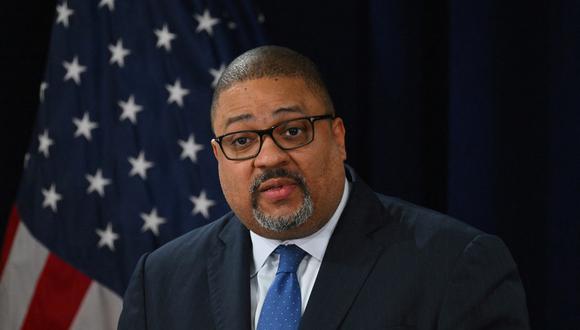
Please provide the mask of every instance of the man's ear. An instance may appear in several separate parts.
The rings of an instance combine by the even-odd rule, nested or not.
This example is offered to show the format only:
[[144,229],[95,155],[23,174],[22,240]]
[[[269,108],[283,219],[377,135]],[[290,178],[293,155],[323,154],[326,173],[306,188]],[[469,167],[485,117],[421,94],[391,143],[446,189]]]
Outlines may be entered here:
[[339,116],[332,121],[332,127],[333,137],[338,147],[343,161],[347,159],[345,144],[345,136],[346,132],[343,121]]
[[211,141],[212,150],[215,158],[218,159],[219,146],[217,142],[213,138]]

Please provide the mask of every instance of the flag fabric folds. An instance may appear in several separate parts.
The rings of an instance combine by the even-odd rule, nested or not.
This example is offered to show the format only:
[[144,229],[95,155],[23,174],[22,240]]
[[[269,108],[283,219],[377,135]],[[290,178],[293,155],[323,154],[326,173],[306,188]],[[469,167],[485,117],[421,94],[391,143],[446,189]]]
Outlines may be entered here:
[[226,212],[227,206],[220,191],[215,163],[209,142],[212,136],[209,113],[212,90],[226,64],[243,51],[263,43],[261,22],[264,18],[254,3],[241,1],[70,0],[57,3],[45,78],[40,87],[40,107],[29,149],[24,160],[24,169],[18,197],[10,218],[0,261],[0,329],[114,329],[122,303],[121,298],[138,257],[183,233],[204,224]]

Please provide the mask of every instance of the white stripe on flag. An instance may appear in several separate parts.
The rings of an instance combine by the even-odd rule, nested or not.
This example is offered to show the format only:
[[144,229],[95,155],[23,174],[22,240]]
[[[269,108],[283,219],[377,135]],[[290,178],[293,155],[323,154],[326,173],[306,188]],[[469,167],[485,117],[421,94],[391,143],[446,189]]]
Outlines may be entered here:
[[29,304],[34,294],[36,284],[40,276],[46,262],[49,252],[43,245],[34,238],[22,222],[19,222],[17,230],[9,256],[0,281],[0,329],[12,330],[19,329],[27,313]]
[[122,306],[122,299],[114,292],[94,281],[93,280],[82,303],[75,319],[72,324],[71,329],[76,330],[97,330],[116,329],[118,320]]

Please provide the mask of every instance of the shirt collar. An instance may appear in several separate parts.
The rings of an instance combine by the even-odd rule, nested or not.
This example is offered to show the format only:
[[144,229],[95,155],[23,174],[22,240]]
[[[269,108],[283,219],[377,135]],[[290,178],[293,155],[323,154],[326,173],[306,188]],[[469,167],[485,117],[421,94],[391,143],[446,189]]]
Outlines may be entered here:
[[345,179],[342,196],[338,206],[328,222],[318,231],[306,237],[284,241],[266,238],[258,235],[250,230],[250,235],[252,243],[253,261],[253,265],[251,273],[252,278],[262,268],[268,258],[278,245],[295,244],[314,258],[321,262],[330,238],[345,207],[350,191],[349,182]]

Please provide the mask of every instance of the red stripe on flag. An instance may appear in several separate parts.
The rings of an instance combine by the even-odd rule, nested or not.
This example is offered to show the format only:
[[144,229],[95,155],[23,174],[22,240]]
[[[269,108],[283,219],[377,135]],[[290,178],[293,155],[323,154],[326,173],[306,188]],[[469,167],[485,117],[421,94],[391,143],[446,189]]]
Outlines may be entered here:
[[91,283],[91,279],[74,268],[53,254],[50,254],[39,279],[27,315],[21,329],[68,329],[74,319],[82,301]]
[[16,235],[17,228],[20,221],[20,216],[16,207],[17,206],[13,206],[13,207],[8,223],[6,230],[4,239],[4,243],[2,247],[0,258],[0,279],[2,274],[10,253],[13,242]]

